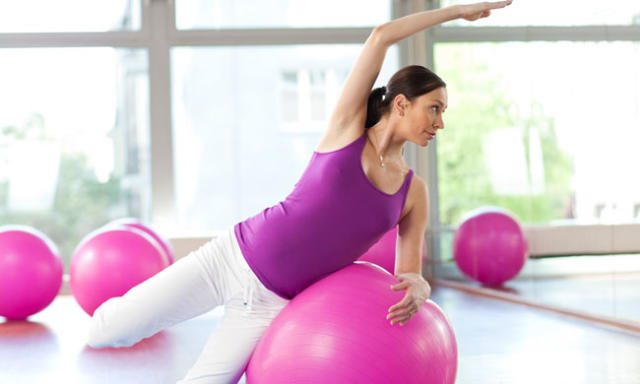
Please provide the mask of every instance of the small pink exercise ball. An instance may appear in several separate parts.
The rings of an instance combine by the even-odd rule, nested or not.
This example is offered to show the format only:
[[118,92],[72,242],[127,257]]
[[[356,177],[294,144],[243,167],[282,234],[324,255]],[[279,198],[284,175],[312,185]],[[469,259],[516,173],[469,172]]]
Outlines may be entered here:
[[470,278],[488,286],[498,286],[515,277],[523,267],[528,257],[528,247],[526,239],[520,226],[512,214],[500,208],[494,207],[483,207],[470,212],[463,218],[461,223],[454,235],[453,244],[454,259],[460,270]]
[[136,228],[143,231],[149,235],[156,240],[163,250],[166,255],[169,265],[174,262],[174,256],[173,249],[169,241],[162,236],[155,230],[149,225],[144,223],[136,218],[122,218],[120,219],[114,220],[108,223],[106,226],[126,226]]
[[59,292],[62,283],[63,271],[62,262],[57,247],[45,234],[31,227],[19,225],[0,226],[0,315],[10,320],[23,320],[47,307],[55,298]]
[[405,326],[393,325],[386,319],[388,308],[402,300],[405,292],[391,290],[390,286],[398,283],[395,278],[378,266],[363,262],[357,262],[328,276],[309,287],[292,299],[273,321],[261,338],[247,367],[247,383],[272,384],[290,383],[323,384],[327,383],[378,384],[398,383],[409,384],[449,384],[455,382],[457,363],[457,346],[453,330],[442,310],[434,302],[428,301]]
[[90,315],[104,302],[110,298],[122,296],[130,289],[151,277],[169,265],[162,249],[153,238],[144,232],[135,228],[110,226],[99,229],[89,234],[80,242],[71,259],[69,274],[71,292],[82,309]]
[[[370,262],[380,266],[392,274],[394,274],[395,268],[396,245],[398,230],[397,224],[393,229],[384,234],[382,238],[367,250],[358,260]],[[422,261],[424,264],[426,257],[426,248],[423,243],[422,252]]]

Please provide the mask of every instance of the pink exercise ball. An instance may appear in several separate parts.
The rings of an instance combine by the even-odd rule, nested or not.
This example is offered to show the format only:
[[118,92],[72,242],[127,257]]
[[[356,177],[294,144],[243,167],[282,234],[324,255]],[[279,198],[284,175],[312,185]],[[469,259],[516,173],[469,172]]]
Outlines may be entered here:
[[0,226],[0,315],[10,320],[23,320],[47,307],[55,298],[59,292],[62,283],[63,271],[62,262],[57,247],[45,234],[31,227],[19,225]]
[[516,219],[508,212],[498,207],[484,207],[469,212],[463,219],[454,236],[453,243],[454,260],[462,272],[470,278],[488,286],[499,286],[516,276],[524,265],[528,257],[528,245],[522,230]]
[[104,302],[110,298],[124,295],[128,290],[149,278],[168,266],[165,254],[155,240],[146,233],[135,228],[110,226],[102,228],[89,234],[83,239],[74,252],[71,260],[69,273],[71,293],[85,312],[92,316],[94,311]]
[[428,301],[405,326],[391,325],[386,318],[388,308],[403,299],[404,291],[392,291],[389,286],[397,283],[396,279],[381,268],[369,263],[357,262],[328,276],[309,287],[292,299],[273,321],[260,340],[247,367],[247,383],[271,384],[292,383],[321,384],[328,383],[405,384],[454,383],[457,369],[457,346],[453,330],[442,310],[433,301]]
[[136,228],[143,231],[152,237],[159,244],[166,255],[167,260],[170,266],[174,261],[174,256],[173,249],[171,245],[168,240],[163,237],[149,225],[144,223],[138,219],[132,218],[122,218],[110,222],[105,226],[126,226]]
[[[383,237],[366,251],[358,260],[370,262],[380,266],[392,274],[394,274],[395,268],[396,245],[398,230],[398,226],[395,227],[382,236]],[[422,263],[424,264],[426,257],[426,248],[423,243],[422,252]]]

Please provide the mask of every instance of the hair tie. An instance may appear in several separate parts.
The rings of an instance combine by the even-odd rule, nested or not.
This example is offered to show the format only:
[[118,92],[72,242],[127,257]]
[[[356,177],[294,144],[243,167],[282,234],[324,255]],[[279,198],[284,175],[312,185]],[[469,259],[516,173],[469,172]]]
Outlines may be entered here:
[[383,93],[382,94],[383,98],[386,98],[386,93],[387,89],[386,86],[382,86],[381,88]]

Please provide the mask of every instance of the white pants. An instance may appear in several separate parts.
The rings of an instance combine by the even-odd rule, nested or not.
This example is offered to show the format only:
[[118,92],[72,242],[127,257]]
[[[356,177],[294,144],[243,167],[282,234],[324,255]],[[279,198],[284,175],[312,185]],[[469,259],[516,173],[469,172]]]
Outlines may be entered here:
[[220,305],[225,305],[224,315],[219,326],[214,331],[197,361],[180,383],[236,383],[242,375],[256,344],[273,319],[288,302],[265,287],[247,265],[239,247],[232,226],[224,234],[212,240],[151,278],[128,291],[124,296],[108,300],[95,311],[90,324],[88,343],[91,347],[127,347],[165,328],[207,312]]

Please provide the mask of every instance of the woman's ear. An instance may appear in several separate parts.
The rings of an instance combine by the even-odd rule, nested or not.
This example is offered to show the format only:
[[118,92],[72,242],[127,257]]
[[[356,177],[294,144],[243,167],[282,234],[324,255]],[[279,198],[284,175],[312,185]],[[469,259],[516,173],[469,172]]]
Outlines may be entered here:
[[409,102],[406,97],[402,94],[399,94],[394,98],[393,103],[393,110],[395,110],[400,116],[404,116],[404,114],[405,110],[409,103]]

